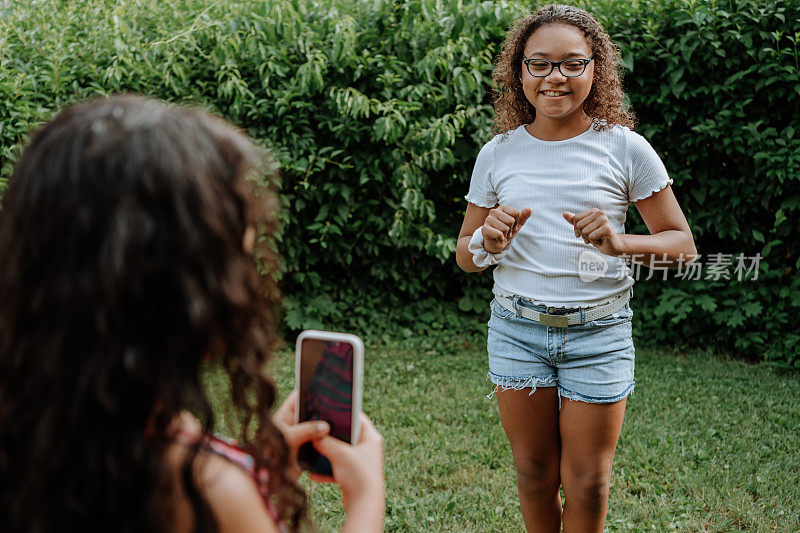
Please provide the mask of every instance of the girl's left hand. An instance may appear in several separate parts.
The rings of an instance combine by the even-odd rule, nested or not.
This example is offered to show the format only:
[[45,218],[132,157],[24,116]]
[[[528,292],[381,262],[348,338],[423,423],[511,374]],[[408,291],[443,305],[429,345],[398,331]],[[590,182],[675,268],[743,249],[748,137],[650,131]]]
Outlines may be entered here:
[[596,208],[595,208],[576,214],[568,212],[563,212],[563,216],[569,223],[573,225],[576,237],[582,238],[586,244],[591,244],[598,250],[606,255],[615,256],[620,256],[623,252],[623,244],[621,236],[615,232],[610,223],[606,213]]

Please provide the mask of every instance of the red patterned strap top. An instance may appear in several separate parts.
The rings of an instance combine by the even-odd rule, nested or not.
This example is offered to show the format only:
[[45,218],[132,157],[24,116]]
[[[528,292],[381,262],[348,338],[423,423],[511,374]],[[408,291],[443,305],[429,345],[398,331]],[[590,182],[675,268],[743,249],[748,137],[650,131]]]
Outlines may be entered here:
[[[256,467],[254,458],[239,446],[235,440],[218,435],[206,434],[201,447],[212,453],[228,460],[244,470],[253,479],[268,513],[273,519],[281,532],[288,532],[288,528],[280,516],[277,509],[271,500],[270,495],[266,488],[268,485],[269,473],[263,466]],[[187,443],[192,442],[191,435],[184,431],[178,429],[177,436],[178,440]]]

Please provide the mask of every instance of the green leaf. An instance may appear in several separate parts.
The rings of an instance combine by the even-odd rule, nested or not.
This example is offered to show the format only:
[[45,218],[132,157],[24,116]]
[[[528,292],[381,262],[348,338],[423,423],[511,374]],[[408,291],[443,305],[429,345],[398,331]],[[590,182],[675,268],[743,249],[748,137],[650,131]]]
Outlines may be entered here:
[[746,316],[750,317],[759,315],[762,313],[763,307],[760,302],[752,302],[745,304],[742,308],[745,312]]
[[705,294],[697,297],[695,301],[703,310],[707,312],[711,312],[715,311],[717,307],[717,302],[710,296]]

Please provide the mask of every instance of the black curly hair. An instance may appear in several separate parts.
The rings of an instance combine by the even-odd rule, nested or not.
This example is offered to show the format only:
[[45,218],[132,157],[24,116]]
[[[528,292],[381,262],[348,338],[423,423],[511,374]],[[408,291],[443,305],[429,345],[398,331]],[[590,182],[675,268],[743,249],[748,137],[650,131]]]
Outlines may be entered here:
[[[288,475],[288,451],[280,430],[270,421],[269,410],[276,398],[275,387],[263,367],[275,347],[279,295],[274,276],[258,274],[255,256],[242,245],[247,229],[255,226],[262,235],[273,235],[278,211],[274,188],[254,186],[276,176],[271,160],[246,137],[221,120],[197,109],[176,108],[150,99],[125,95],[98,99],[68,107],[37,131],[13,172],[0,209],[0,481],[0,520],[9,531],[103,531],[156,531],[170,528],[173,488],[164,455],[171,441],[168,426],[184,408],[198,414],[207,432],[214,426],[213,412],[199,379],[201,361],[220,356],[231,379],[232,400],[242,418],[241,443],[270,474],[267,488],[287,524],[297,530],[306,515],[305,495]],[[183,488],[193,506],[196,531],[215,531],[216,522],[197,485],[193,465],[199,453],[200,443],[192,447],[182,467]],[[262,239],[256,254],[269,275],[278,260],[268,240]]]

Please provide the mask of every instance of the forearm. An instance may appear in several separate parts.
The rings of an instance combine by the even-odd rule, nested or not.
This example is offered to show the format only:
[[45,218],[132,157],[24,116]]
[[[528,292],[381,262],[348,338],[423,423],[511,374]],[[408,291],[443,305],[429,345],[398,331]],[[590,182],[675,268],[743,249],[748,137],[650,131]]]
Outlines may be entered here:
[[679,230],[667,230],[655,234],[647,235],[638,235],[624,234],[620,235],[623,243],[621,256],[649,267],[655,262],[660,267],[675,267],[692,261],[696,258],[697,253],[691,233]]
[[458,265],[464,272],[479,272],[485,270],[486,267],[481,268],[476,266],[473,261],[473,254],[469,252],[468,248],[471,237],[471,235],[467,235],[459,238],[457,242],[456,259]]
[[378,495],[373,495],[372,501],[364,501],[354,505],[348,510],[346,518],[342,528],[342,533],[378,533],[383,531],[383,527],[385,512],[385,497],[382,489]]

